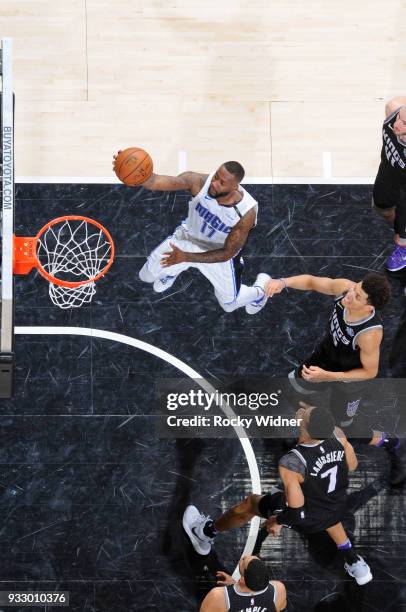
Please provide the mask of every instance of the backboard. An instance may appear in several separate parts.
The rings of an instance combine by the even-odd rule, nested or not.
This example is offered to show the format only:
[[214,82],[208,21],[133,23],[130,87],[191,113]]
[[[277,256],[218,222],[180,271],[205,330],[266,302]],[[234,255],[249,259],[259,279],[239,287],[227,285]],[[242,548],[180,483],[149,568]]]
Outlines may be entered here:
[[12,86],[12,44],[11,39],[1,39],[1,155],[0,166],[2,179],[1,184],[2,211],[1,226],[1,316],[0,339],[0,398],[8,398],[12,396],[13,384],[14,354],[14,293],[13,260],[14,208],[15,195],[14,180],[14,98]]

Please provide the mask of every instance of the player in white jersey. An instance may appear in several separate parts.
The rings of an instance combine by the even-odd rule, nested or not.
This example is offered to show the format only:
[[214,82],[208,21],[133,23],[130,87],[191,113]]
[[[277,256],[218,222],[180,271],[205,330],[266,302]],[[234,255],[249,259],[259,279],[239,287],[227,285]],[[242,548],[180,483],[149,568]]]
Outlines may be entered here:
[[220,166],[217,171],[209,175],[192,172],[185,172],[176,177],[158,175],[154,173],[142,186],[153,191],[187,190],[192,194],[187,218],[177,227],[172,235],[168,237],[152,251],[139,274],[141,281],[152,283],[155,291],[162,292],[170,288],[179,274],[190,267],[197,268],[212,284],[221,307],[228,313],[244,306],[248,314],[255,314],[264,307],[267,299],[264,292],[265,283],[271,278],[265,274],[258,274],[254,286],[246,286],[241,283],[243,260],[240,253],[246,242],[250,231],[257,223],[257,201],[239,184],[244,176],[244,170],[238,162],[230,161]]

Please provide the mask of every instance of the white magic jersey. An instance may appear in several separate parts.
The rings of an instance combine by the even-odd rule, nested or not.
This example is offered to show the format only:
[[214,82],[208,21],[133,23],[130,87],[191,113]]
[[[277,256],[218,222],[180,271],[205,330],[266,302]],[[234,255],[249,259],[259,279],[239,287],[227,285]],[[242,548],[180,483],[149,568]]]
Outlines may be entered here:
[[197,244],[203,246],[205,251],[212,250],[222,247],[227,237],[231,230],[250,209],[255,208],[257,214],[258,205],[256,200],[240,185],[239,189],[243,194],[242,200],[233,206],[226,206],[218,204],[217,200],[209,196],[208,190],[214,173],[211,173],[208,177],[200,192],[190,200],[188,217],[182,223],[183,228],[185,229],[190,239]]

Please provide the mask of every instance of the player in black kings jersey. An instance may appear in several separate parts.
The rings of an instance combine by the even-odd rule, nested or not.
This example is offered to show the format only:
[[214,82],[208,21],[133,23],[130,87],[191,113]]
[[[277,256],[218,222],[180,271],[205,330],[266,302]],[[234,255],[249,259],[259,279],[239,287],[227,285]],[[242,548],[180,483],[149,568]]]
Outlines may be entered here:
[[383,325],[379,312],[390,299],[390,285],[383,275],[369,272],[361,281],[357,282],[341,278],[335,279],[304,274],[283,279],[272,279],[266,286],[267,295],[272,296],[288,288],[314,291],[324,294],[335,296],[335,303],[326,334],[313,353],[300,367],[297,372],[298,376],[309,383],[362,381],[372,379],[377,376],[379,366],[380,348],[383,336]]
[[[383,274],[369,273],[359,283],[346,279],[335,279],[306,275],[295,276],[283,279],[272,279],[266,286],[267,295],[271,296],[288,288],[303,290],[312,290],[321,293],[335,296],[334,306],[324,338],[319,342],[311,355],[305,359],[298,369],[289,375],[290,382],[296,391],[305,395],[319,391],[326,387],[330,389],[330,407],[338,426],[345,428],[348,436],[354,435],[353,421],[359,407],[366,381],[375,378],[378,373],[381,343],[383,336],[383,326],[380,311],[390,299],[390,284]],[[387,432],[372,430],[370,437],[359,438],[360,441],[385,448],[389,454],[391,462],[391,484],[397,486],[406,479],[406,471],[401,461],[399,452],[400,442],[398,437]]]
[[357,459],[352,446],[347,440],[342,431],[335,427],[334,420],[330,412],[322,408],[317,408],[304,405],[297,413],[297,418],[301,419],[299,440],[295,448],[282,457],[279,463],[279,471],[284,487],[283,493],[274,486],[269,494],[261,495],[251,494],[243,501],[226,512],[218,519],[214,521],[200,514],[195,506],[188,506],[183,516],[183,526],[198,554],[208,554],[215,536],[227,529],[244,525],[255,516],[265,517],[267,530],[275,536],[279,535],[283,526],[291,527],[303,533],[317,533],[325,529],[335,543],[345,562],[345,570],[362,586],[373,579],[367,564],[355,551],[341,523],[346,508],[348,476],[348,472],[357,469]]
[[406,97],[399,97],[391,100],[386,104],[385,111],[386,118],[382,129],[383,143],[381,154],[381,161],[373,189],[373,197],[372,206],[373,210],[388,220],[394,226],[395,236],[395,248],[388,258],[386,263],[388,270],[393,271],[401,270],[406,267]]
[[270,570],[257,556],[243,556],[239,563],[240,580],[236,581],[230,576],[224,572],[217,572],[218,579],[217,584],[225,586],[214,587],[206,596],[201,605],[200,612],[254,612],[280,612],[286,608],[286,590],[282,582],[276,581],[271,581]]

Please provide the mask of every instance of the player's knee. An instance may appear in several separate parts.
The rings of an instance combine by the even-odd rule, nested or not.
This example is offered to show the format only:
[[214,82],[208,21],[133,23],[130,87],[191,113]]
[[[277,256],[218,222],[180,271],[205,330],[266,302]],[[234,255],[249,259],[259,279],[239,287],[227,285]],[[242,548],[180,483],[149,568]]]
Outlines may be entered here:
[[236,300],[230,301],[232,300],[228,301],[223,299],[217,295],[217,299],[220,305],[225,312],[230,312],[234,311],[237,307],[236,302]]
[[382,207],[377,206],[374,201],[374,198],[372,198],[371,203],[371,208],[374,213],[380,216],[389,221],[394,221],[395,215],[395,207],[384,208]]
[[151,283],[155,280],[153,275],[152,274],[148,269],[147,264],[144,264],[144,265],[139,272],[139,276],[140,280],[144,282]]
[[227,304],[220,302],[219,303],[220,305],[224,311],[228,313],[233,311],[235,309],[231,304]]

